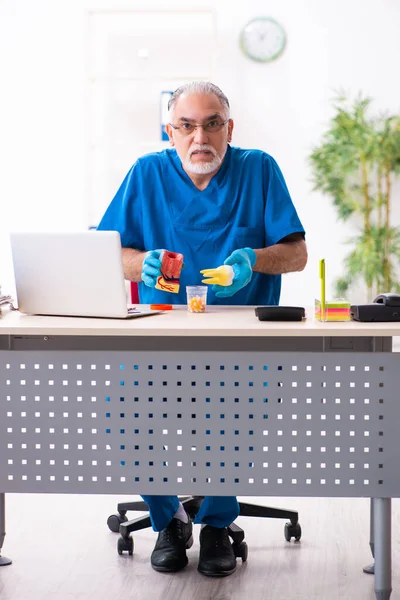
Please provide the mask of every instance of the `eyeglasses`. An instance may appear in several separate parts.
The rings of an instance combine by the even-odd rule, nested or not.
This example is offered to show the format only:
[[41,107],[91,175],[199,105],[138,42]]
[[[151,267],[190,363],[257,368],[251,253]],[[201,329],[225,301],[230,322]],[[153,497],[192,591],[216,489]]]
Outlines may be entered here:
[[228,123],[229,119],[222,121],[216,119],[208,122],[204,124],[198,124],[187,122],[182,123],[182,125],[175,125],[171,123],[170,124],[173,129],[178,130],[179,133],[184,136],[190,135],[196,128],[201,127],[205,133],[217,133]]

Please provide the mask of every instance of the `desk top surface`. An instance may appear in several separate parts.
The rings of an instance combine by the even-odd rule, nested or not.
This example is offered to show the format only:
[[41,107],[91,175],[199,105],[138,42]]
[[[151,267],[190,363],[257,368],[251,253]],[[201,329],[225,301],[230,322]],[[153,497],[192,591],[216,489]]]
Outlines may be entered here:
[[282,337],[368,336],[387,337],[400,336],[400,322],[378,323],[340,322],[321,323],[316,320],[312,309],[306,310],[308,317],[302,322],[262,322],[255,316],[254,307],[231,307],[211,306],[207,308],[207,312],[202,314],[192,314],[187,312],[186,306],[175,306],[173,310],[151,316],[131,319],[108,319],[79,317],[33,316],[5,310],[0,318],[0,335],[107,336],[174,336],[185,337],[189,336],[258,337]]

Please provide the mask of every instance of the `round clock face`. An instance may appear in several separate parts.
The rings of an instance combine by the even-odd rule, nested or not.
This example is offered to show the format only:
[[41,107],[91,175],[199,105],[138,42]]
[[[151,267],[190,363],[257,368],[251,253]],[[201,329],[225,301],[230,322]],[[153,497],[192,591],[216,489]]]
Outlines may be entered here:
[[274,20],[268,17],[259,17],[250,21],[243,29],[240,36],[240,45],[246,56],[253,60],[260,62],[267,62],[275,59],[283,52],[286,42],[286,35],[284,30],[281,25]]

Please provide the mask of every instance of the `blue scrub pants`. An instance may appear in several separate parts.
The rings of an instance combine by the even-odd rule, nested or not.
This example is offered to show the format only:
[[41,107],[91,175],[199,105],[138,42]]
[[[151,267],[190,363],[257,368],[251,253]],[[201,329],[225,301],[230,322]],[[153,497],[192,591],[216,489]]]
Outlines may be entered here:
[[[227,527],[236,519],[239,514],[239,506],[236,497],[206,496],[203,500],[199,510],[195,518],[194,523],[198,523],[210,525],[219,528]],[[179,500],[177,496],[141,496],[149,507],[151,523],[154,531],[160,531],[166,528],[178,510]]]

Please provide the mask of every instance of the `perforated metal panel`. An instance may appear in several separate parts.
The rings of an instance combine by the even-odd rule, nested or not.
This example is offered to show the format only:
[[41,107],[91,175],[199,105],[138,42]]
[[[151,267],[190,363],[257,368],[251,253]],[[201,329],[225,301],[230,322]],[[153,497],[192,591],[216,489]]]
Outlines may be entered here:
[[399,356],[388,353],[372,354],[368,353],[260,352],[54,351],[2,351],[0,355],[0,492],[34,492],[175,494],[183,493],[224,495],[301,496],[400,496],[400,479],[398,475],[398,435],[400,418],[399,385]]

